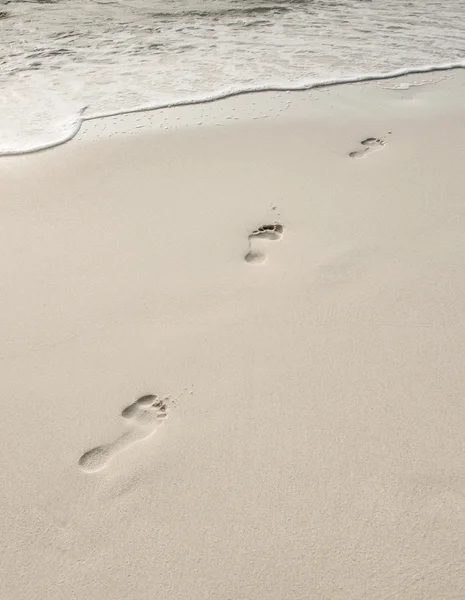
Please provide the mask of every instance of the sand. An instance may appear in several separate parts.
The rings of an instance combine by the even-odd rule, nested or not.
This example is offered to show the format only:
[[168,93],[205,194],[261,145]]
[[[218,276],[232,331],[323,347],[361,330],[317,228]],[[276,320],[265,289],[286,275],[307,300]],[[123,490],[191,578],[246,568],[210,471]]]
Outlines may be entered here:
[[0,160],[2,314],[1,347],[0,491],[2,564],[1,600],[164,600],[463,599],[465,584],[465,169],[465,73],[431,75],[429,84],[419,86],[416,78],[335,87],[307,93],[250,95],[207,105],[88,122],[74,141],[43,153]]

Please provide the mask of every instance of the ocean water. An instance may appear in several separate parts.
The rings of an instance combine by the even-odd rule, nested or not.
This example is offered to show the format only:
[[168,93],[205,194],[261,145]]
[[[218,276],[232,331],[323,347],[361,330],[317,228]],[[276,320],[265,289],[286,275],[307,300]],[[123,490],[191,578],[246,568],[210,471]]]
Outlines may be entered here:
[[270,88],[297,89],[324,82],[384,75],[403,70],[429,69],[439,66],[465,66],[465,0],[11,0],[0,0],[0,155],[31,151],[54,145],[72,137],[78,130],[81,120],[92,116],[201,100],[247,90]]

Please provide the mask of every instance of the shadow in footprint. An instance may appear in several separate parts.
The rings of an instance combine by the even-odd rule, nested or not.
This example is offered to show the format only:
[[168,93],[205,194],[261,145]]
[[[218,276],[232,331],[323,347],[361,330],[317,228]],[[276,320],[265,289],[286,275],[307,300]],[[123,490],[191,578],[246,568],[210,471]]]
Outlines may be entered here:
[[137,400],[123,409],[121,416],[130,422],[132,429],[124,433],[111,443],[96,447],[84,453],[79,460],[78,464],[84,472],[91,473],[100,471],[106,467],[115,455],[125,450],[134,444],[151,436],[159,427],[167,415],[167,406],[168,398],[160,399],[154,395],[147,395],[141,397]]
[[272,241],[276,241],[282,238],[284,229],[281,224],[276,223],[274,224],[262,226],[252,232],[249,236],[249,250],[245,257],[246,262],[256,264],[266,262],[267,256],[261,249],[261,240]]
[[363,158],[368,154],[374,151],[381,149],[385,144],[385,140],[382,138],[376,138],[370,137],[362,141],[361,144],[363,147],[362,149],[355,151],[349,153],[349,157],[354,158]]

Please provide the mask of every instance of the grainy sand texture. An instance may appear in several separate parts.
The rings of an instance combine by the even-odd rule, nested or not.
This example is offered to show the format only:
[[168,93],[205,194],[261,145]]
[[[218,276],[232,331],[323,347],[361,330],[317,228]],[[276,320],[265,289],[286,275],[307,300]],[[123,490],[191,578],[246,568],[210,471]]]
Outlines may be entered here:
[[42,153],[0,159],[1,368],[0,485],[1,600],[462,600],[465,593],[465,74],[451,71],[429,77],[430,83],[418,85],[419,76],[287,94],[255,94],[209,104],[88,121],[71,143]]

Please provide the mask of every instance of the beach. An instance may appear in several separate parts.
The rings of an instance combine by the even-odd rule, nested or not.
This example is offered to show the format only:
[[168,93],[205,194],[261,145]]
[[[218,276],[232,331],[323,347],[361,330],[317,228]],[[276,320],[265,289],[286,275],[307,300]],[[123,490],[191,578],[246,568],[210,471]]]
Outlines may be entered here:
[[0,424],[2,535],[1,599],[178,600],[340,600],[460,600],[465,586],[465,405],[464,401],[465,319],[465,72],[461,69],[296,92],[246,94],[209,103],[84,121],[74,140],[43,152],[0,158],[2,312],[1,376],[3,417]]

